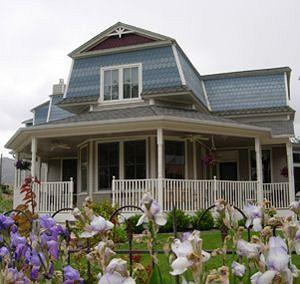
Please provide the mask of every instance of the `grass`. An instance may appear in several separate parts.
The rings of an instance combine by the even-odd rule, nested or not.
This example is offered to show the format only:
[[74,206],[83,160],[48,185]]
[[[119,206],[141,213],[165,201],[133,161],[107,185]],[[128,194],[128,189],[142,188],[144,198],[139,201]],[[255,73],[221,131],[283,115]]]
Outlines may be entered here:
[[[220,231],[216,230],[212,230],[210,231],[205,231],[201,232],[201,237],[203,240],[203,250],[212,250],[217,248],[221,246],[221,236]],[[168,256],[164,254],[158,254],[158,263],[165,283],[175,283],[175,279],[170,274],[170,266]],[[205,265],[205,271],[207,271],[223,266],[223,256],[217,256],[211,258]],[[158,241],[157,250],[162,250],[165,243],[169,242],[173,234],[161,233],[158,236]],[[142,264],[146,267],[151,264],[151,260],[150,256],[148,253],[141,255],[141,258],[135,257],[136,261]],[[133,242],[133,250],[147,250],[145,243],[141,243]],[[237,257],[232,255],[226,255],[224,258],[225,264],[230,265],[233,260],[237,260]],[[121,251],[128,250],[128,243],[117,244],[115,251]],[[298,267],[300,267],[300,256],[293,255],[293,263]],[[129,260],[128,254],[121,253],[116,256]],[[97,275],[99,271],[96,266],[92,267],[93,275]],[[84,269],[82,270],[86,272],[86,262],[81,262],[79,265]],[[71,264],[78,267],[78,260],[76,260]],[[246,240],[246,232],[244,236]]]

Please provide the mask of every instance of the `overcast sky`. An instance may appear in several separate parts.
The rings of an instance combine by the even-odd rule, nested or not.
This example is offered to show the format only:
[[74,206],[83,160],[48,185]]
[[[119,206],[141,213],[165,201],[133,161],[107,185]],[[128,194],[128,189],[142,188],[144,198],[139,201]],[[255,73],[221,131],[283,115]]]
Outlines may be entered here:
[[291,85],[291,106],[299,112],[295,125],[296,135],[300,135],[300,83],[298,79],[300,72],[300,0],[247,0],[206,1],[160,0],[115,1],[89,0],[80,1],[48,0],[32,1],[0,0],[0,152],[7,156],[9,151],[4,149],[4,145],[17,129],[22,121],[32,116],[30,109],[47,100],[53,83],[57,82],[59,78],[67,79],[71,61],[67,54],[108,27],[119,21],[143,28],[175,38],[198,70],[202,75],[214,73],[288,66],[292,68]]

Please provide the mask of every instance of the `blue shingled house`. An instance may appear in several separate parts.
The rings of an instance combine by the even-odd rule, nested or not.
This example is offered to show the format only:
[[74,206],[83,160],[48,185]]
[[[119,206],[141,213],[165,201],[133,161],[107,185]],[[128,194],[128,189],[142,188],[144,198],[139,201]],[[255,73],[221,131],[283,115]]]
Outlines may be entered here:
[[[123,205],[127,204],[138,205],[143,192],[150,191],[167,212],[174,202],[180,209],[190,212],[210,206],[217,198],[223,198],[240,207],[249,199],[260,201],[267,197],[277,208],[286,208],[295,196],[292,153],[290,138],[294,136],[293,123],[295,111],[289,106],[290,96],[289,80],[291,71],[288,67],[207,75],[200,74],[174,39],[136,27],[121,23],[117,23],[82,45],[68,55],[73,59],[66,85],[62,79],[54,87],[47,101],[33,108],[33,118],[25,121],[25,126],[17,130],[6,146],[13,151],[17,159],[31,159],[31,175],[40,178],[43,183],[35,186],[39,212],[52,212],[60,208],[82,203],[85,197],[90,196],[95,200],[110,199],[114,204]],[[16,169],[14,205],[18,204],[22,198],[17,189],[22,181],[22,173]]]

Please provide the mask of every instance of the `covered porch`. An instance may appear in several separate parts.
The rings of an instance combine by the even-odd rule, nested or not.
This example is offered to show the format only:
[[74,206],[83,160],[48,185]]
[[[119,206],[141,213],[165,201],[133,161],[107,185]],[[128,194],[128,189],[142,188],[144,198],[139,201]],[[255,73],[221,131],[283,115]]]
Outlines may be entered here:
[[[31,161],[31,175],[40,178],[43,183],[35,186],[38,204],[37,212],[52,212],[65,207],[80,206],[86,197],[90,196],[96,201],[107,199],[120,206],[127,205],[138,205],[143,194],[150,191],[161,205],[164,211],[172,210],[174,204],[180,209],[191,213],[208,207],[220,197],[241,208],[249,200],[261,201],[266,197],[275,208],[286,209],[295,196],[293,181],[292,152],[291,144],[287,138],[271,139],[269,134],[256,129],[244,129],[228,128],[218,125],[202,126],[177,122],[176,124],[160,123],[158,128],[153,128],[153,123],[147,127],[140,128],[136,126],[112,129],[95,133],[67,134],[56,135],[57,133],[31,136],[28,144],[18,153],[19,157],[26,155]],[[215,156],[215,163],[206,165],[204,160],[212,151]],[[21,184],[20,174],[16,171],[16,188]],[[287,176],[282,176],[281,171],[285,166],[288,172]],[[20,196],[15,199],[15,205],[21,200]]]

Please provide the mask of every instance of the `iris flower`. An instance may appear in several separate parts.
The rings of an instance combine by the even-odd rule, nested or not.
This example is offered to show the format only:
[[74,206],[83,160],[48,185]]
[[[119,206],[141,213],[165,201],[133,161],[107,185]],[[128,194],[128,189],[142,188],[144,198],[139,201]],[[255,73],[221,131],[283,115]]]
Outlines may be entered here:
[[247,217],[246,225],[247,229],[250,225],[253,225],[253,231],[258,232],[262,230],[262,217],[263,215],[262,208],[261,206],[251,205],[249,204],[244,207],[244,211]]

